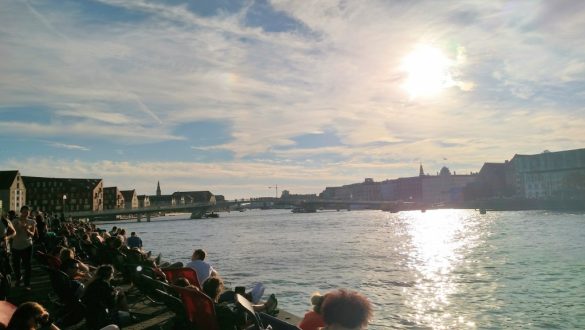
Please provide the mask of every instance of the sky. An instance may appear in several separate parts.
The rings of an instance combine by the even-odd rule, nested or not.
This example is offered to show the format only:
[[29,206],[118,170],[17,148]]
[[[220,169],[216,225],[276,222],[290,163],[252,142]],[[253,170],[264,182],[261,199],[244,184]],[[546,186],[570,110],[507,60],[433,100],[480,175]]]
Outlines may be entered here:
[[154,194],[158,180],[164,195],[183,190],[208,190],[231,199],[275,195],[285,189],[294,194],[319,193],[326,187],[355,183],[371,177],[376,181],[418,175],[419,163],[432,175],[445,166],[459,174],[479,171],[484,162],[502,162],[516,155],[585,148],[585,2],[568,0],[482,1],[261,0],[257,1],[201,0],[186,1],[129,0],[3,0],[0,9],[0,170],[18,170],[25,176],[104,178],[104,185],[136,190],[140,194]]

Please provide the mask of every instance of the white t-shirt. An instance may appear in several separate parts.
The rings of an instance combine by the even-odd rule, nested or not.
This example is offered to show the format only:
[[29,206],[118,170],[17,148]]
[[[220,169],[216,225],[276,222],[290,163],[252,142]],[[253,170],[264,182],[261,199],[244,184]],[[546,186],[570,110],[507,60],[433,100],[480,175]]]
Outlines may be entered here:
[[15,249],[22,250],[29,247],[33,245],[33,240],[31,236],[28,235],[26,228],[28,228],[31,232],[36,226],[36,222],[31,219],[22,220],[20,219],[16,219],[13,224],[15,228],[16,234],[13,238],[12,244],[12,248]]
[[209,278],[214,270],[213,267],[206,262],[201,260],[195,260],[186,264],[185,267],[188,267],[193,269],[196,271],[199,283],[202,286],[205,281]]

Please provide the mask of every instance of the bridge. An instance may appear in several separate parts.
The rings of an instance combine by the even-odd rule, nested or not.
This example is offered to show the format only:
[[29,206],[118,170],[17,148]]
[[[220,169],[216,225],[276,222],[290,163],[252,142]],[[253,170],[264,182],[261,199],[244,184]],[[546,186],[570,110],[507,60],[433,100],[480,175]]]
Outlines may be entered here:
[[202,218],[206,213],[215,209],[223,208],[242,203],[242,202],[223,202],[206,202],[172,205],[157,205],[148,207],[127,209],[110,209],[99,211],[88,211],[66,212],[65,215],[74,219],[85,218],[92,220],[101,219],[115,219],[119,216],[127,215],[130,216],[136,216],[139,223],[144,216],[148,222],[153,214],[154,215],[168,213],[191,213],[191,219],[197,219]]
[[258,203],[266,205],[266,202],[271,203],[274,208],[297,207],[313,210],[324,208],[329,209],[345,209],[349,210],[354,209],[377,209],[387,211],[396,212],[406,210],[422,210],[434,208],[433,205],[414,202],[390,201],[343,200],[316,199],[314,200],[290,200],[278,198],[270,198],[259,201],[258,199],[211,202],[204,202],[173,205],[157,205],[148,207],[128,209],[110,209],[99,211],[88,211],[66,212],[65,215],[74,219],[85,218],[92,220],[112,220],[122,216],[129,216],[136,217],[139,222],[145,217],[148,223],[153,215],[157,215],[169,213],[191,213],[191,219],[199,219],[206,215],[210,211],[241,206],[243,204]]

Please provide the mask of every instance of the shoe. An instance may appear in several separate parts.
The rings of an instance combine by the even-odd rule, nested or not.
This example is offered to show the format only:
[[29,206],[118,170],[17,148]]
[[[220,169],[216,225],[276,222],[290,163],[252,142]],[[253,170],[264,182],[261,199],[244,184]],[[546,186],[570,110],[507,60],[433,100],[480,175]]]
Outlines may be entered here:
[[30,286],[26,286],[25,289],[27,291],[31,291],[32,289]]

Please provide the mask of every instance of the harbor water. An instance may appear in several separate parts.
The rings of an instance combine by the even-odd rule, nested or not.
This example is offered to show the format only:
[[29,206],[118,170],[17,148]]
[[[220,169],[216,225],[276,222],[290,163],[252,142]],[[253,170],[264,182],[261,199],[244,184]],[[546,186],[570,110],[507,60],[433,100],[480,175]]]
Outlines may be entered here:
[[[301,317],[310,307],[309,296],[316,291],[323,293],[335,288],[351,288],[364,293],[374,304],[375,316],[368,329],[467,329],[540,328],[585,329],[585,214],[558,213],[541,211],[507,212],[489,212],[483,215],[471,210],[440,210],[393,213],[377,211],[326,212],[294,214],[287,210],[254,210],[245,212],[221,213],[218,219],[189,220],[187,214],[162,217],[149,222],[119,224],[129,232],[136,231],[143,241],[146,249],[162,253],[164,260],[188,262],[194,248],[204,248],[208,253],[208,261],[218,270],[229,286],[250,285],[256,282],[264,283],[267,293],[276,293],[281,307]],[[110,229],[112,224],[101,226]]]

